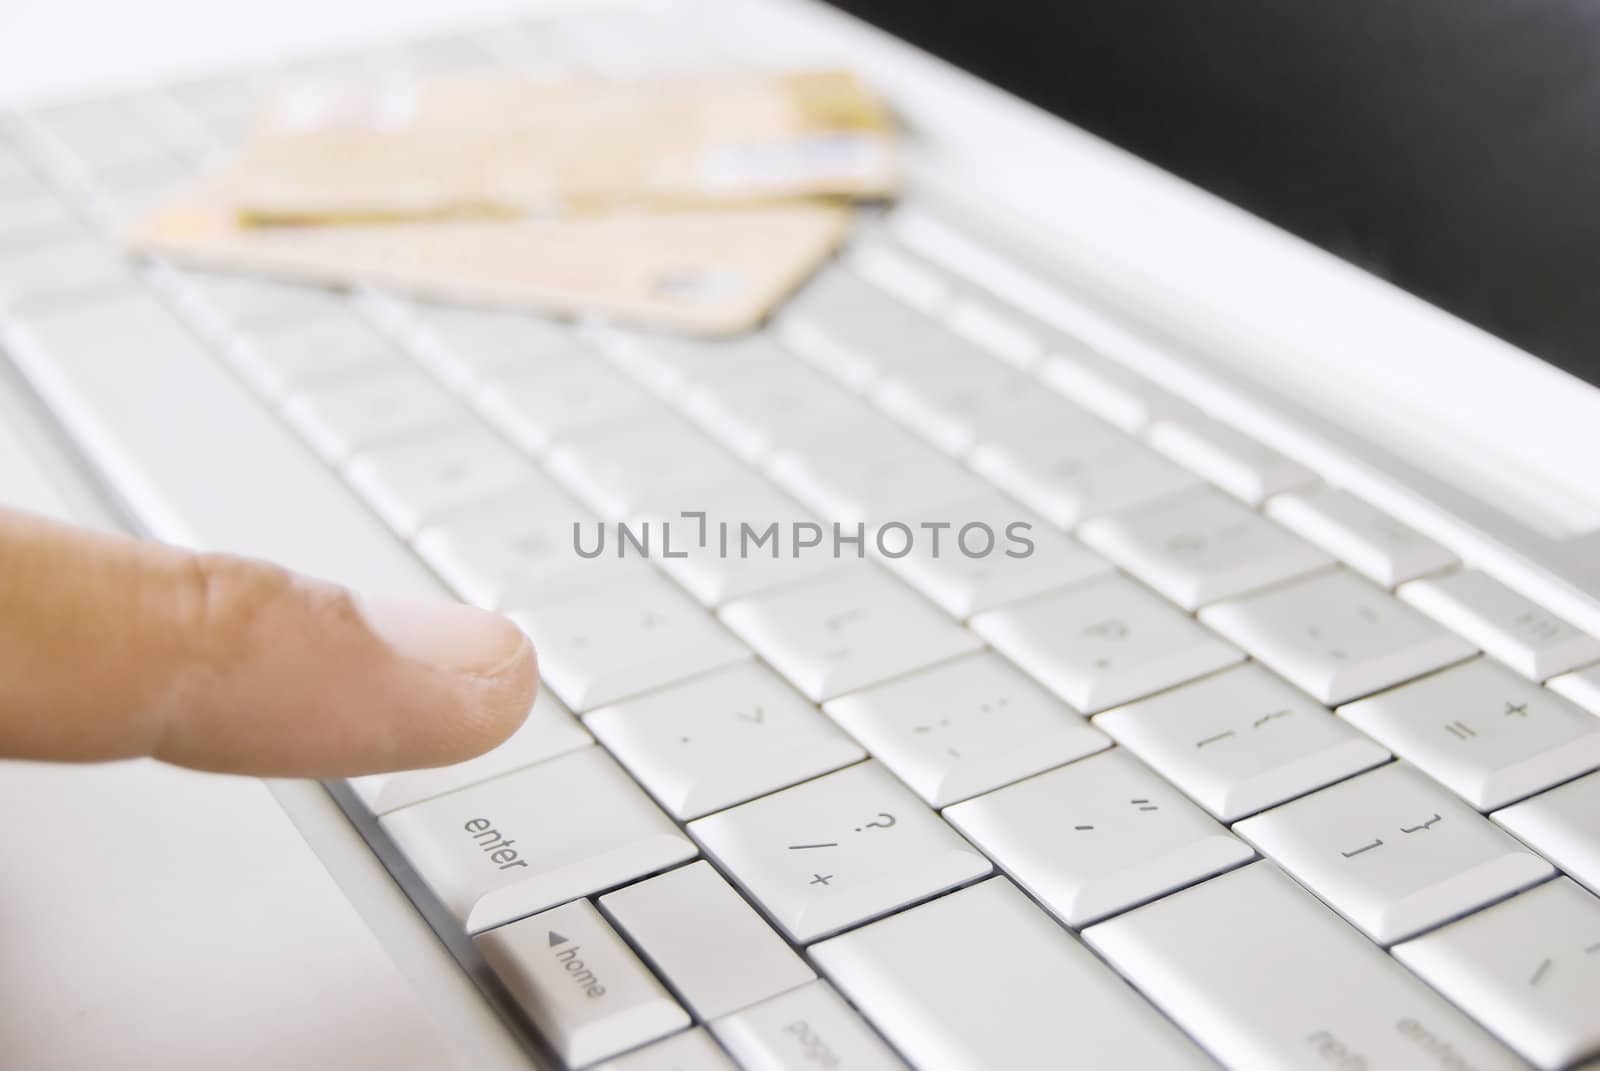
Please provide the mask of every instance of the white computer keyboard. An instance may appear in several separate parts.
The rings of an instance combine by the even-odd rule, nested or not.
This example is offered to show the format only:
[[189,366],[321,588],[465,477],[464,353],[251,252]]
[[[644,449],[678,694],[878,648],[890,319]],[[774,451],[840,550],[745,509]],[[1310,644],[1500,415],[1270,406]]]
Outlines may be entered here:
[[[876,219],[759,335],[722,345],[418,303],[393,294],[320,291],[126,261],[109,236],[241,129],[260,73],[38,109],[10,120],[0,141],[0,324],[9,353],[139,516],[235,547],[261,528],[345,577],[425,590],[439,578],[464,600],[509,612],[537,641],[545,685],[526,726],[495,752],[453,768],[359,778],[343,790],[434,919],[564,1063],[622,1068],[1169,1068],[1562,1068],[1600,1050],[1600,645],[1429,540],[966,277],[926,213]],[[316,69],[405,70],[488,63],[609,69],[663,49],[693,55],[683,27],[581,20],[520,26],[316,64]],[[575,555],[574,522],[685,522],[684,510],[730,525],[818,524],[823,553],[725,556],[712,538],[681,557]],[[1032,555],[880,554],[876,532],[887,522],[1031,523]]]

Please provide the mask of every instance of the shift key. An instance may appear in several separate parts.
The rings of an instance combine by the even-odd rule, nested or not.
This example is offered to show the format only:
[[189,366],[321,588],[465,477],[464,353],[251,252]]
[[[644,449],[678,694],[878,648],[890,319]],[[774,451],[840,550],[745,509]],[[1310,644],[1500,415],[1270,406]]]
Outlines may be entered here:
[[384,828],[426,883],[468,931],[474,933],[588,894],[610,888],[694,857],[697,849],[603,750],[592,746],[394,812],[380,819]]

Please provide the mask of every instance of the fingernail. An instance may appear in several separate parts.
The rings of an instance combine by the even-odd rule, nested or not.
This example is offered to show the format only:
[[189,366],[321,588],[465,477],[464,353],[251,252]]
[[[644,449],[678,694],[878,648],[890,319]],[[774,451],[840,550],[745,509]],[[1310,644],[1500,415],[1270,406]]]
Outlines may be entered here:
[[463,604],[444,602],[422,602],[364,597],[357,602],[369,627],[401,656],[450,673],[490,675],[503,668],[517,656],[526,641],[522,633],[508,619]]

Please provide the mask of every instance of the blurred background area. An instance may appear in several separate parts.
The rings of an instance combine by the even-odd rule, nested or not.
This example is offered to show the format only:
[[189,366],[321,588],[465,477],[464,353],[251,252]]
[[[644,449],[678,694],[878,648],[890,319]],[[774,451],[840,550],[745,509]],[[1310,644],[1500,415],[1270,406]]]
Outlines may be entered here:
[[1600,4],[1581,0],[1121,0],[1107,3],[1009,0],[841,0],[839,5],[920,45],[1556,364],[1600,382]]

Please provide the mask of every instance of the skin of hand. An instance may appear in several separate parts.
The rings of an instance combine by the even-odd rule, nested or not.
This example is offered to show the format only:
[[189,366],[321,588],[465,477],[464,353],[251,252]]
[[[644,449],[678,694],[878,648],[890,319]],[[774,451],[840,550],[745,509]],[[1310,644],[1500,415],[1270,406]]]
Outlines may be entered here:
[[253,559],[189,553],[168,546],[80,530],[0,508],[0,757],[81,762],[145,756],[199,769],[266,776],[330,777],[451,764],[484,752],[509,736],[528,714],[538,679],[535,653],[523,633],[503,617],[454,603],[413,603],[370,599]]

